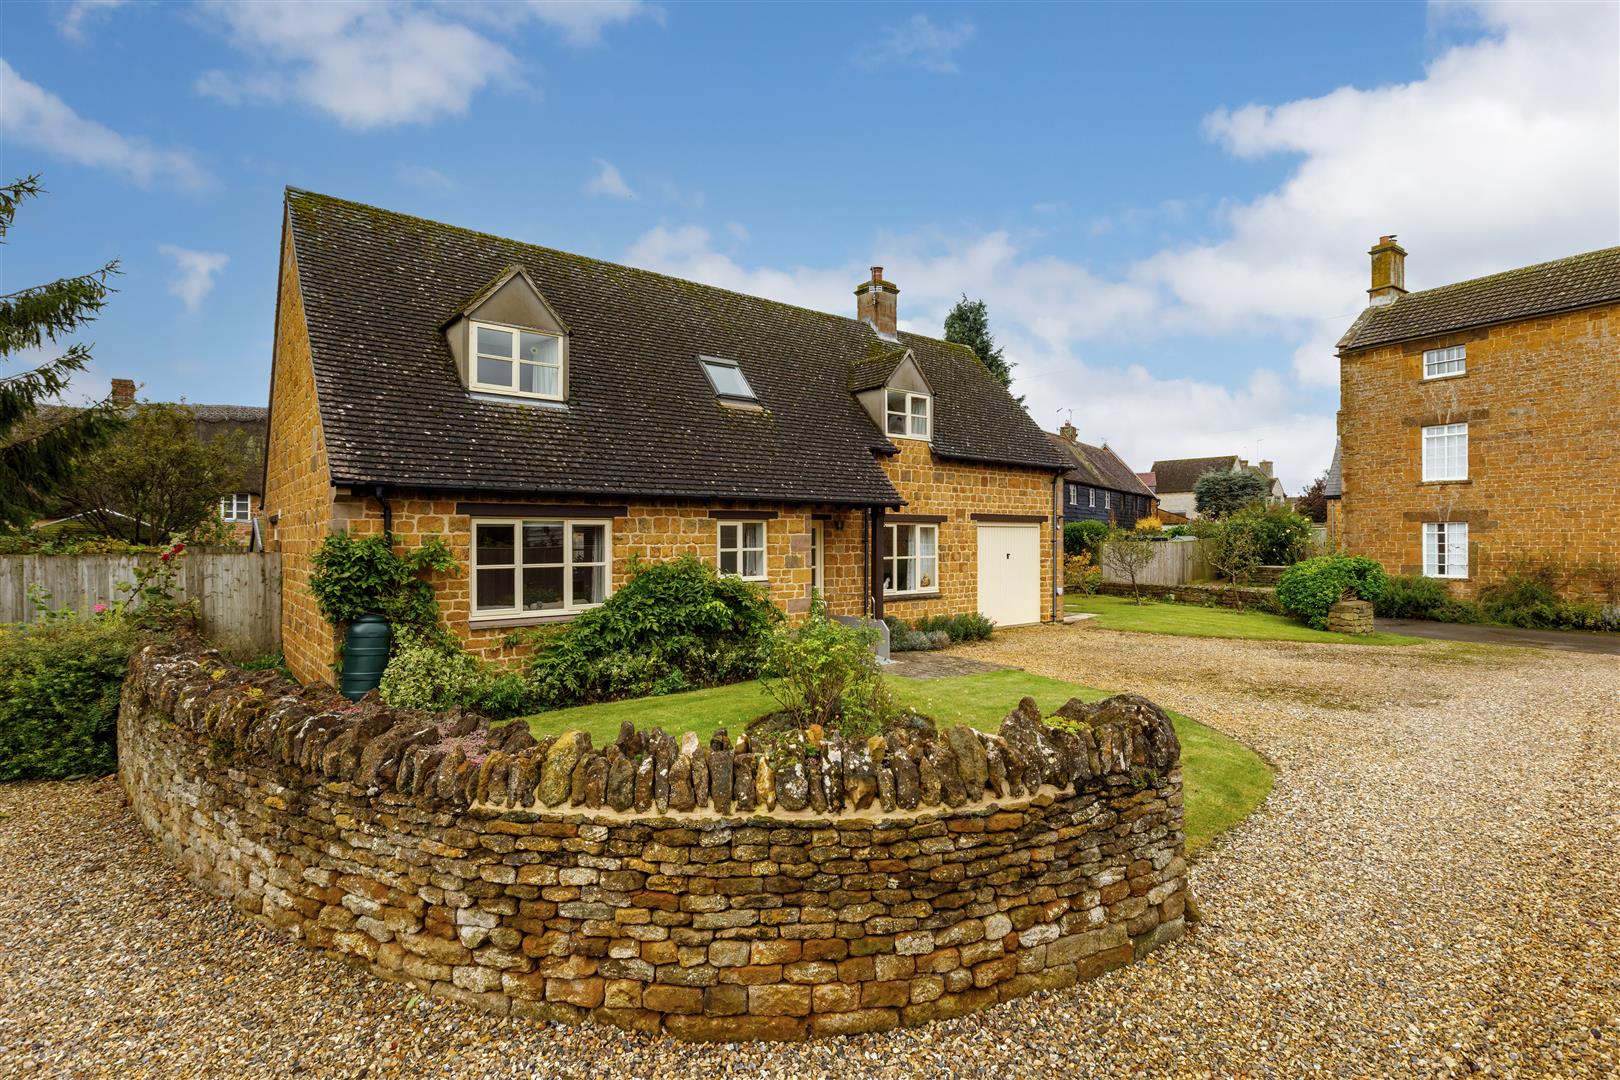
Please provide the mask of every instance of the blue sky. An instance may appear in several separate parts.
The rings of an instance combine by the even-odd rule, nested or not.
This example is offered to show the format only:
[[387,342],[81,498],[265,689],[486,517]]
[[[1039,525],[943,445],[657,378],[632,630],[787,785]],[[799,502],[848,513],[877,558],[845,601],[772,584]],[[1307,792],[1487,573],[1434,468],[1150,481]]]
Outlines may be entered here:
[[1326,467],[1337,399],[1332,343],[1364,301],[1367,246],[1395,231],[1410,250],[1409,284],[1417,288],[1620,242],[1620,8],[1604,4],[717,5],[625,3],[355,5],[16,3],[0,8],[0,172],[43,174],[50,194],[22,211],[0,264],[6,291],[119,257],[126,273],[94,334],[96,369],[75,391],[97,395],[114,375],[136,377],[150,398],[255,404],[266,397],[282,188],[289,184],[843,313],[871,262],[899,284],[902,325],[933,335],[957,294],[986,298],[1036,420],[1051,428],[1070,414],[1086,439],[1109,442],[1140,470],[1157,457],[1235,452],[1275,460],[1291,492]]

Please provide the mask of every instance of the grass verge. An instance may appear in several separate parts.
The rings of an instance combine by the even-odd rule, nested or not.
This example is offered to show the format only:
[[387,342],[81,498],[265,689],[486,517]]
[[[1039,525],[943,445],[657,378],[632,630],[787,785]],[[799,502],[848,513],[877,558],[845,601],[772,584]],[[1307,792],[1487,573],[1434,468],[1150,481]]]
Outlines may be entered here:
[[1418,644],[1422,638],[1381,632],[1360,636],[1319,631],[1280,615],[1180,603],[1146,600],[1139,606],[1131,598],[1097,595],[1065,596],[1065,611],[1096,614],[1095,624],[1105,629],[1184,636],[1339,644],[1394,646]]
[[[1182,715],[1171,713],[1182,746],[1187,850],[1190,856],[1252,812],[1272,790],[1272,770],[1258,755],[1237,741]],[[629,719],[639,728],[657,725],[676,737],[690,730],[705,738],[720,726],[735,736],[749,721],[777,707],[760,683],[751,682],[673,695],[605,703],[552,711],[524,718],[537,737],[574,728],[588,732],[595,746],[615,739],[621,722]],[[925,680],[890,675],[886,681],[897,703],[934,718],[942,727],[962,722],[992,732],[1021,697],[1032,696],[1044,713],[1050,713],[1074,696],[1088,701],[1107,696],[1104,691],[1011,669],[978,674]]]

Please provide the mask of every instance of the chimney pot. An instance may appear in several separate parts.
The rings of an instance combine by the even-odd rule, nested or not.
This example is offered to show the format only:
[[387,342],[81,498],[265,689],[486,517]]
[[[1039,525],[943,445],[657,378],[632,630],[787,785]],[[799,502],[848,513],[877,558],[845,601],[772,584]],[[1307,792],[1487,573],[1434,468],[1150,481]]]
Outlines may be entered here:
[[113,402],[119,405],[133,405],[135,400],[136,384],[132,379],[114,378],[111,382],[111,391],[110,395]]
[[1066,421],[1059,429],[1059,434],[1063,439],[1072,444],[1077,442],[1078,430],[1071,422]]
[[857,318],[870,324],[881,337],[895,339],[897,332],[897,288],[883,279],[883,266],[872,266],[870,281],[862,282],[855,290],[857,297]]

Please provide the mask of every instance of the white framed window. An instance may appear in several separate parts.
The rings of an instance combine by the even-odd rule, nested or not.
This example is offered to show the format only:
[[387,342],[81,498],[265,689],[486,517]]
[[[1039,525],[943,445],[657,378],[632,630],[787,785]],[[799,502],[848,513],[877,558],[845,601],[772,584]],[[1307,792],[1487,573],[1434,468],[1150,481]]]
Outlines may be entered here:
[[564,397],[564,373],[565,345],[563,339],[556,335],[515,327],[489,323],[474,322],[471,327],[472,356],[470,385],[474,388],[506,394],[561,401]]
[[1088,508],[1096,508],[1096,501],[1095,497],[1096,493],[1096,489],[1087,487],[1088,504]]
[[766,562],[766,521],[726,521],[718,524],[718,568],[720,573],[740,577],[746,580],[763,580],[767,579]]
[[1466,347],[1461,345],[1423,351],[1424,379],[1428,379],[1463,374],[1466,370]]
[[930,438],[931,422],[931,400],[929,395],[889,388],[886,392],[886,433],[893,436],[926,440]]
[[1468,524],[1460,522],[1442,522],[1423,524],[1423,556],[1425,576],[1437,578],[1468,578]]
[[1068,501],[1071,506],[1079,506],[1079,486],[1070,484],[1068,487]]
[[1114,509],[1113,500],[1113,493],[1105,490],[1105,509],[1110,510]]
[[938,591],[938,579],[937,524],[891,524],[886,526],[886,543],[884,555],[884,590],[887,595]]
[[756,400],[755,394],[737,362],[709,356],[700,356],[699,361],[717,396],[723,399],[727,399],[752,402]]
[[228,522],[249,522],[251,518],[251,495],[247,493],[237,493],[221,497],[219,510],[221,518]]
[[567,614],[604,603],[610,591],[609,568],[612,529],[605,521],[491,519],[473,521],[472,568],[472,619],[501,618],[533,614]]
[[1468,475],[1468,424],[1461,423],[1422,427],[1422,480],[1429,481],[1466,480]]

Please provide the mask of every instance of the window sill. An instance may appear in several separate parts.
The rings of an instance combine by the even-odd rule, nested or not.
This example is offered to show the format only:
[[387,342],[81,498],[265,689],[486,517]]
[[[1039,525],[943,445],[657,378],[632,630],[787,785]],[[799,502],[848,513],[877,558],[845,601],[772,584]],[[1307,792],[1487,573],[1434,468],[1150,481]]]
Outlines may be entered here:
[[1469,372],[1465,371],[1434,375],[1426,375],[1422,377],[1421,382],[1432,382],[1460,378],[1466,376]]
[[558,612],[541,615],[530,614],[515,616],[479,617],[468,619],[468,625],[470,630],[489,629],[500,629],[570,622],[589,608],[575,611]]
[[929,592],[913,592],[897,593],[885,592],[884,597],[885,602],[898,602],[918,600],[930,600],[942,598],[942,593],[936,590]]
[[1446,486],[1469,485],[1473,482],[1471,478],[1464,478],[1460,479],[1434,480],[1420,480],[1418,485],[1431,487],[1436,486]]

